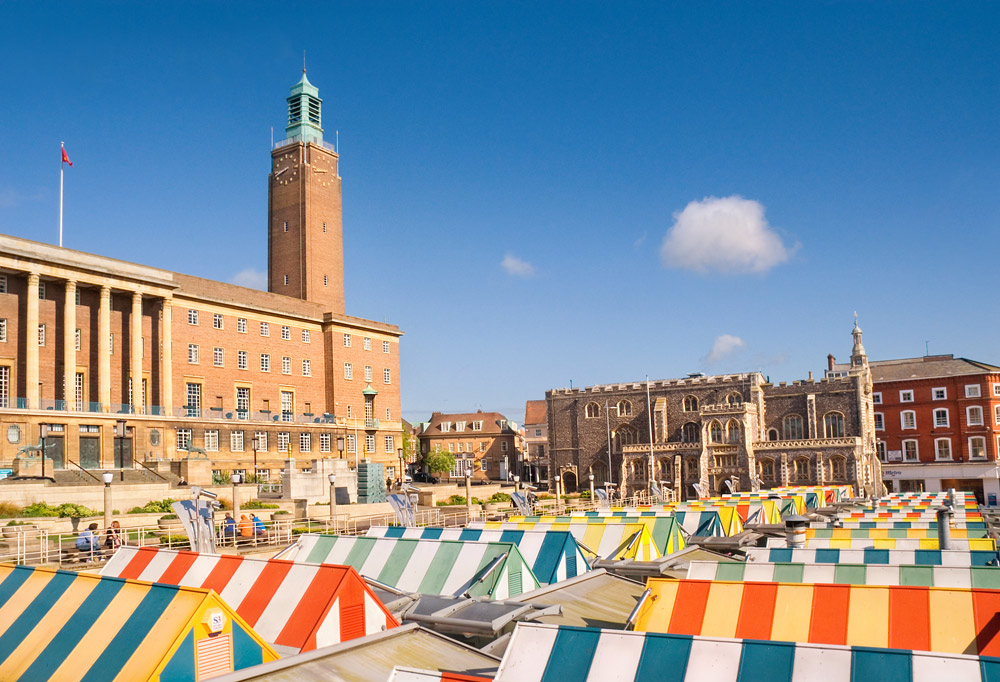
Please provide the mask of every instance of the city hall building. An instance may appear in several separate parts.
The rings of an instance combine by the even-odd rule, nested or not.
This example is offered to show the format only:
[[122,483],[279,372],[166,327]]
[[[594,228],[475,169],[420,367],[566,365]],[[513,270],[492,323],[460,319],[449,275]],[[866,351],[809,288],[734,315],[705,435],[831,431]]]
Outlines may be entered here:
[[560,475],[563,490],[570,492],[588,487],[590,474],[599,488],[606,482],[622,485],[628,494],[649,489],[653,481],[680,499],[789,485],[850,483],[859,494],[883,493],[881,463],[876,453],[871,372],[860,329],[855,325],[850,363],[843,371],[829,372],[825,378],[772,384],[759,372],[707,376],[696,374],[679,379],[551,390],[546,393],[548,430],[549,488],[555,488],[554,475]]
[[[250,469],[254,460],[262,478],[282,467],[285,458],[366,457],[394,467],[402,441],[398,327],[345,314],[341,190],[337,150],[323,139],[320,97],[304,74],[288,96],[287,139],[273,145],[269,190],[267,292],[7,236],[0,236],[0,460],[10,465],[23,447],[38,445],[45,431],[45,452],[55,468],[107,469],[132,466],[133,457],[140,462],[183,458],[202,449],[217,470]],[[124,420],[124,433],[115,429]]]

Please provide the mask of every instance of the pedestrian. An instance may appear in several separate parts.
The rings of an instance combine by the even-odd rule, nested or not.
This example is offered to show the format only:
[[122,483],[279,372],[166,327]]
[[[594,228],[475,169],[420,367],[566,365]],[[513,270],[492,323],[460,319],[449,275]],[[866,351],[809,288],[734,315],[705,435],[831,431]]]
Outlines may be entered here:
[[119,521],[115,520],[106,531],[105,535],[104,548],[111,551],[113,553],[124,544]]
[[262,536],[266,535],[266,529],[265,525],[255,514],[251,514],[251,519],[253,531],[256,536]]
[[231,539],[236,537],[237,531],[237,523],[228,511],[222,524],[223,537]]
[[182,487],[184,487],[188,485],[187,481],[183,475],[181,475],[178,481],[177,486]]
[[246,514],[242,514],[239,524],[238,523],[239,534],[241,538],[251,538],[253,535],[253,524],[248,518]]
[[98,523],[90,523],[87,529],[81,532],[75,542],[76,548],[90,560],[94,560],[94,553],[98,545],[98,538],[95,532],[98,530]]
[[387,477],[386,480],[386,488],[387,490],[392,488],[392,481],[391,477]]

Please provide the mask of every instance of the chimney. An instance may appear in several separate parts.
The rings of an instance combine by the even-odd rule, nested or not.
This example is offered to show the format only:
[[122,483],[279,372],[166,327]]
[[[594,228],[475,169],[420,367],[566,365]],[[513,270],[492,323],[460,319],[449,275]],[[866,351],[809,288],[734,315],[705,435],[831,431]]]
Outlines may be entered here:
[[827,358],[828,362],[828,369],[829,371],[833,371],[835,363],[835,356],[831,353],[832,354],[828,354]]

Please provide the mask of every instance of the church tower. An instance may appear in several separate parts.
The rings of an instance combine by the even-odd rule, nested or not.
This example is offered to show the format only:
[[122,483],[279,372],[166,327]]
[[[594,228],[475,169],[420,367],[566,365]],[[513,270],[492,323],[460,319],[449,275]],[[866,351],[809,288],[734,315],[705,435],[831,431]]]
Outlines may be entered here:
[[272,168],[269,178],[268,233],[268,291],[322,304],[325,311],[341,314],[345,312],[343,260],[341,182],[338,163],[339,158],[335,148],[323,139],[321,106],[318,89],[309,82],[304,69],[300,81],[292,87],[288,99],[288,121],[286,139],[275,144],[271,152]]

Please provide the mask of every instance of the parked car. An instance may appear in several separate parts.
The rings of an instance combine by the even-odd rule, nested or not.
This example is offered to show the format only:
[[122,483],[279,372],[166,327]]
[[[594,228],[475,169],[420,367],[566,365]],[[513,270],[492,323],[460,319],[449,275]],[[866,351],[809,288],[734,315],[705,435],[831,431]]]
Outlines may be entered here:
[[422,472],[418,472],[413,475],[413,482],[427,483],[434,484],[439,483],[439,478],[427,473]]

